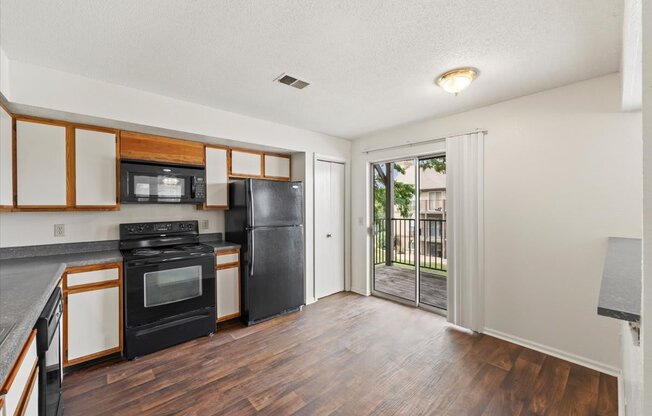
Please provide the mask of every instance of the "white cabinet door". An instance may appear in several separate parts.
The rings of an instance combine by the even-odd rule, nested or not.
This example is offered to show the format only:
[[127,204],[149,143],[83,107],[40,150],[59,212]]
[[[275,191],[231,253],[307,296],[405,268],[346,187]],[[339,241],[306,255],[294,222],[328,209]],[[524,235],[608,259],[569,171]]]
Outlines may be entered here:
[[0,107],[0,206],[13,206],[13,148],[12,141],[13,137],[12,120],[11,116],[5,111],[3,107]]
[[37,368],[33,378],[32,385],[28,386],[29,390],[26,399],[27,401],[24,406],[23,416],[39,416],[38,405],[39,388],[38,381],[38,368]]
[[265,167],[265,178],[282,179],[290,180],[290,159],[291,158],[287,157],[266,154],[264,155]]
[[117,138],[115,133],[111,133],[75,128],[75,162],[76,206],[113,206],[117,205],[116,186],[116,162],[117,158],[116,145]]
[[206,199],[205,206],[216,208],[228,208],[228,149],[212,147],[207,146],[205,150],[206,152]]
[[17,180],[17,206],[66,206],[67,201],[66,196],[66,128],[62,126],[46,124],[28,121],[18,120],[16,124]]
[[30,382],[33,375],[32,371],[38,360],[36,345],[35,329],[30,335],[25,346],[27,352],[19,362],[15,363],[12,371],[15,371],[13,380],[10,384],[7,392],[4,397],[4,410],[9,415],[14,415],[21,405],[24,394],[27,390],[31,388]]
[[262,168],[262,154],[260,153],[233,149],[231,152],[231,176],[254,177],[260,177],[263,175]]
[[229,319],[238,316],[240,312],[239,266],[230,268],[217,270],[217,315],[218,319],[223,318]]
[[67,295],[66,313],[67,321],[67,358],[68,362],[84,357],[120,347],[120,313],[119,286],[111,287],[80,292],[72,292]]

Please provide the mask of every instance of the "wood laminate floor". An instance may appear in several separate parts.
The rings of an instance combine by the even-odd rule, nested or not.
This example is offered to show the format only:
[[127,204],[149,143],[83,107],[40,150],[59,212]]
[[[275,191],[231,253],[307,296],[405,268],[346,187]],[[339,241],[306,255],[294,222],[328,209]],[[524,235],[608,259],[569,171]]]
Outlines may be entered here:
[[472,335],[449,326],[441,316],[377,298],[344,293],[323,299],[299,312],[250,327],[232,323],[211,337],[204,337],[130,362],[122,361],[101,364],[65,375],[64,396],[66,416],[83,415],[332,415],[617,415],[617,380],[613,377],[485,335]]

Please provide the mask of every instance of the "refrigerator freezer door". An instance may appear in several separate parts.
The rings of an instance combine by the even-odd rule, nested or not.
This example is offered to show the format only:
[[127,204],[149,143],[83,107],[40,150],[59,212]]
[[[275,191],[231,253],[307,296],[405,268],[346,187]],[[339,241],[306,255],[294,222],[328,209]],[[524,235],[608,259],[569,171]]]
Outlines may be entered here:
[[243,277],[246,282],[247,299],[245,307],[248,311],[248,321],[252,322],[262,320],[299,307],[304,304],[304,294],[303,231],[302,227],[281,227],[279,228],[257,228],[249,231],[249,256]]
[[303,186],[301,182],[290,182],[263,180],[250,180],[249,199],[249,227],[260,227],[301,225],[303,222]]

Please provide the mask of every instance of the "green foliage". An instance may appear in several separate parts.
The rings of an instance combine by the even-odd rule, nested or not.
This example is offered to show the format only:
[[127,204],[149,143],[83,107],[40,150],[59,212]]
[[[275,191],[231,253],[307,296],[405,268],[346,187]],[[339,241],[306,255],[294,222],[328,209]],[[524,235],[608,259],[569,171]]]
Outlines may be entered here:
[[434,169],[436,172],[444,174],[446,173],[446,157],[437,157],[430,159],[422,160],[419,162],[420,168],[424,171],[428,169]]
[[411,184],[407,184],[402,182],[394,181],[394,204],[397,205],[400,214],[402,218],[409,218],[409,208],[412,203],[415,192],[415,186]]
[[[416,192],[415,186],[397,181],[392,174],[393,179],[394,197],[394,203],[397,207],[402,218],[409,218],[409,208],[412,202]],[[393,212],[387,213],[385,208],[386,198],[386,188],[381,175],[376,171],[374,171],[374,219],[381,219],[386,218],[386,215],[392,216]],[[446,157],[436,157],[419,161],[420,170],[425,171],[433,168],[436,172],[446,174]],[[399,164],[393,163],[393,170],[403,175],[406,173],[406,169]],[[379,169],[384,170],[384,166],[382,164]]]

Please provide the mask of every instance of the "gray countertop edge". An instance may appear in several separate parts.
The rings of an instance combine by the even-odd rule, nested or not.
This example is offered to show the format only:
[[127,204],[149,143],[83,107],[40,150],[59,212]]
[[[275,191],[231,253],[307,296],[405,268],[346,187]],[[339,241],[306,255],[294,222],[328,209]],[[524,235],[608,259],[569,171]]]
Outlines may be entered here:
[[217,252],[232,249],[237,249],[241,248],[241,245],[236,243],[232,243],[223,241],[204,241],[201,243],[209,245],[213,247],[215,252]]
[[636,323],[640,322],[640,314],[635,314],[617,310],[598,307],[597,310],[598,315],[612,318],[625,321]]
[[605,259],[597,310],[598,315],[631,322],[640,322],[641,312],[642,239],[632,238],[609,237],[606,257]]
[[[17,279],[24,283],[28,279],[33,279],[36,286],[31,292],[21,297],[29,306],[20,310],[14,323],[6,337],[0,346],[0,385],[2,384],[18,357],[28,337],[45,305],[58,283],[66,268],[95,264],[122,262],[122,257],[119,251],[114,250],[99,252],[92,252],[0,260],[0,284],[14,283],[6,280]],[[2,304],[4,317],[6,308],[11,310],[11,304]],[[11,290],[3,286],[3,290]],[[39,276],[33,275],[40,272]],[[3,303],[7,300],[3,298]]]

